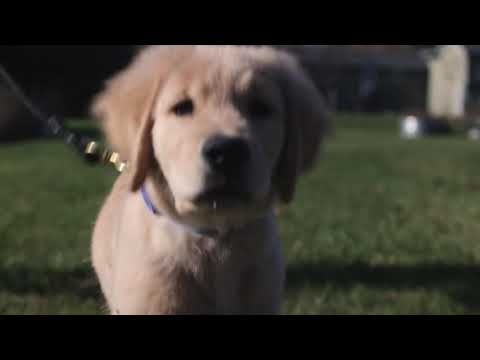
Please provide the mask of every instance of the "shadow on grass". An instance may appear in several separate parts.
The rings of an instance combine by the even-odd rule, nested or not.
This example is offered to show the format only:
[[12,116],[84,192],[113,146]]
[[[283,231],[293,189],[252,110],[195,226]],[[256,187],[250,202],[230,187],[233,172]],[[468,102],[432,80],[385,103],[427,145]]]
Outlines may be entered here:
[[64,271],[49,269],[37,269],[15,267],[7,269],[0,268],[0,291],[4,291],[20,295],[28,295],[33,294],[47,296],[65,294],[73,295],[83,300],[87,300],[102,301],[101,291],[99,287],[93,270],[86,267],[81,267],[71,270]]
[[[437,264],[404,266],[400,265],[384,266],[374,266],[363,263],[347,265],[336,263],[325,263],[321,265],[307,264],[293,265],[289,267],[287,275],[287,291],[296,291],[304,287],[315,287],[332,286],[345,289],[358,285],[385,290],[395,290],[399,291],[421,289],[442,291],[448,294],[471,310],[480,311],[480,266],[454,265]],[[86,266],[66,271],[47,269],[36,269],[16,267],[6,269],[0,268],[0,290],[20,295],[37,294],[47,296],[65,294],[73,295],[82,300],[93,300],[99,302],[103,301],[100,289],[93,270]]]
[[404,266],[400,265],[383,265],[375,266],[364,263],[359,263],[348,265],[337,263],[325,263],[321,265],[315,264],[301,264],[289,266],[287,274],[287,291],[295,291],[307,286],[315,287],[332,286],[339,288],[348,288],[359,285],[386,290],[410,290],[421,289],[441,291],[451,296],[457,301],[461,302],[464,306],[472,310],[480,311],[480,266],[436,264]]

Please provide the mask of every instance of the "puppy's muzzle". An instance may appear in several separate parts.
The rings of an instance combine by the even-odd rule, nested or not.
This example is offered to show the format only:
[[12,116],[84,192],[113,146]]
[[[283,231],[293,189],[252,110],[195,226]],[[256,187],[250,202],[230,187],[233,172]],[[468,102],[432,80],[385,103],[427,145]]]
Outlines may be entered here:
[[249,179],[249,169],[251,168],[252,156],[251,150],[249,144],[245,139],[238,137],[229,137],[222,135],[217,135],[207,140],[203,146],[202,151],[202,156],[209,169],[206,181],[205,191],[195,200],[200,203],[205,202],[209,203],[213,201],[219,206],[234,206],[244,202],[251,200],[251,185]]
[[207,141],[203,146],[202,155],[214,176],[221,176],[228,182],[233,182],[243,175],[247,166],[251,159],[251,153],[250,148],[246,140],[237,137],[215,136]]

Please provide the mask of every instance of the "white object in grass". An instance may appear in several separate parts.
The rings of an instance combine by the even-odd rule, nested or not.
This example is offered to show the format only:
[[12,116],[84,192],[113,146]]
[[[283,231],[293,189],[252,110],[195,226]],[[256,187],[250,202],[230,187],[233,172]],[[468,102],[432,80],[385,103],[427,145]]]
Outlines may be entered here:
[[418,118],[414,116],[406,116],[408,117],[404,118],[401,124],[401,133],[404,138],[412,139],[417,137],[420,136],[421,131],[421,127],[420,122]]

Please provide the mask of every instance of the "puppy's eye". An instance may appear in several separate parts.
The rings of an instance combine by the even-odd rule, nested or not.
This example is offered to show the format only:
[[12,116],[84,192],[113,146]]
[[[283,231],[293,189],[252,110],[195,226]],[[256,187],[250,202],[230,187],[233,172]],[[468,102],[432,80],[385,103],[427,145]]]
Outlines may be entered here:
[[193,100],[189,99],[185,99],[178,103],[172,107],[171,112],[180,117],[191,115],[193,114],[195,106],[194,105]]
[[251,116],[255,117],[264,118],[270,116],[271,116],[274,111],[271,105],[263,100],[259,99],[254,99],[249,102],[248,107],[248,112]]

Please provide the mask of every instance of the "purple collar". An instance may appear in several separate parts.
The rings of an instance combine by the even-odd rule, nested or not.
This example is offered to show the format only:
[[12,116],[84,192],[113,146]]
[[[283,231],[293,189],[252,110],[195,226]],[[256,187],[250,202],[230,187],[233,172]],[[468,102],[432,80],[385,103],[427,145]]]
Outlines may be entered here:
[[[220,235],[220,231],[215,229],[197,229],[187,225],[179,223],[171,219],[169,220],[176,225],[181,227],[185,229],[195,235],[201,237],[218,238]],[[148,193],[144,184],[141,188],[141,193],[144,201],[147,207],[153,215],[158,216],[162,214],[154,204]]]
[[145,203],[148,209],[155,215],[160,215],[160,213],[149,196],[147,191],[145,185],[142,185],[141,189],[141,193]]

